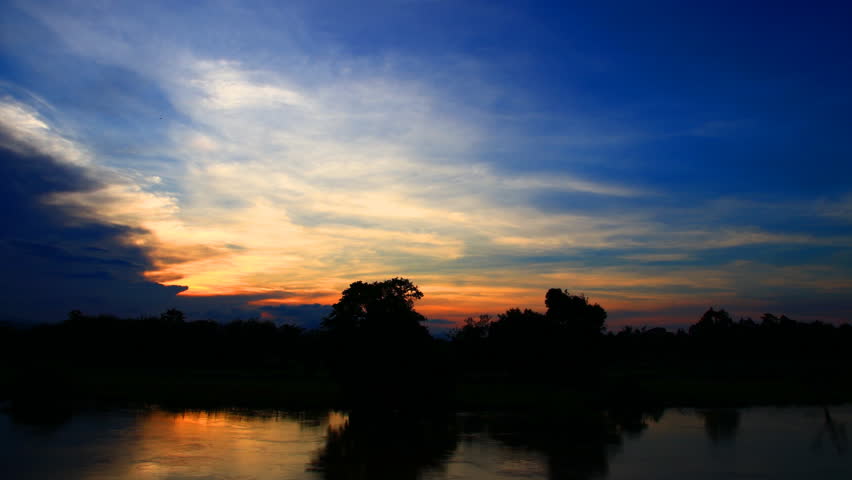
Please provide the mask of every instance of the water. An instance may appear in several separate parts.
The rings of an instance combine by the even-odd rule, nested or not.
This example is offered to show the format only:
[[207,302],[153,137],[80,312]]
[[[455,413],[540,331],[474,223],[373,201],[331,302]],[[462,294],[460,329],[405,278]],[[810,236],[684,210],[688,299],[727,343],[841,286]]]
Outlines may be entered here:
[[80,412],[72,416],[32,416],[22,418],[0,413],[0,470],[4,479],[277,479],[647,479],[852,479],[852,454],[848,448],[847,427],[852,421],[852,406],[830,407],[830,419],[817,407],[716,410],[670,409],[654,412],[566,412],[533,415],[460,413],[452,415],[346,414],[338,412],[304,413],[265,411],[207,411],[121,410]]

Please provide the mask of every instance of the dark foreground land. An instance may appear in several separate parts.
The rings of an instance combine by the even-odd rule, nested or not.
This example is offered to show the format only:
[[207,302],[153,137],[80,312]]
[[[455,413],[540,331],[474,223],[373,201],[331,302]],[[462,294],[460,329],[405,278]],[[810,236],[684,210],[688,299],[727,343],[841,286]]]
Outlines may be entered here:
[[92,368],[81,367],[48,369],[38,368],[3,368],[1,398],[8,406],[41,408],[47,405],[90,406],[125,405],[171,405],[202,408],[229,407],[267,408],[349,408],[369,400],[396,408],[433,402],[433,406],[464,410],[524,410],[569,407],[616,407],[630,402],[647,407],[727,407],[765,405],[820,405],[852,402],[852,374],[832,378],[730,378],[686,377],[674,371],[665,372],[607,371],[597,385],[569,385],[512,378],[465,376],[453,379],[440,395],[426,391],[418,401],[388,402],[387,393],[395,388],[392,381],[377,392],[352,392],[335,379],[328,376],[294,377],[286,371],[271,369],[220,369]]
[[670,332],[660,329],[625,329],[617,333],[605,332],[606,311],[586,299],[554,288],[546,294],[547,313],[512,309],[494,319],[485,316],[468,322],[445,339],[432,338],[422,324],[424,319],[412,306],[423,295],[406,279],[351,284],[318,331],[253,320],[221,324],[209,321],[188,321],[175,309],[155,318],[123,319],[72,312],[64,323],[31,327],[0,325],[0,401],[17,408],[57,404],[149,404],[214,407],[219,405],[288,408],[348,408],[359,405],[374,408],[523,409],[572,406],[617,407],[624,404],[646,406],[731,406],[765,404],[826,404],[852,401],[852,327],[815,322],[805,323],[767,314],[758,323],[748,318],[735,321],[723,310],[709,310],[688,331]]
[[[799,332],[763,345],[751,340],[703,339],[694,335],[641,331],[599,336],[593,348],[547,351],[545,340],[507,350],[481,339],[464,339],[461,332],[449,340],[431,340],[411,353],[395,347],[389,353],[374,345],[362,352],[342,352],[319,332],[285,331],[270,324],[246,321],[223,326],[206,325],[212,338],[197,339],[195,321],[168,325],[155,321],[90,318],[82,321],[27,329],[3,330],[3,362],[0,371],[0,400],[18,405],[69,404],[140,404],[309,408],[343,407],[366,402],[391,407],[426,404],[457,409],[532,409],[563,406],[615,406],[624,403],[664,406],[731,406],[765,404],[822,404],[852,401],[852,368],[849,330],[825,325],[823,335],[806,336]],[[102,330],[149,330],[146,336],[139,331],[106,333]]]

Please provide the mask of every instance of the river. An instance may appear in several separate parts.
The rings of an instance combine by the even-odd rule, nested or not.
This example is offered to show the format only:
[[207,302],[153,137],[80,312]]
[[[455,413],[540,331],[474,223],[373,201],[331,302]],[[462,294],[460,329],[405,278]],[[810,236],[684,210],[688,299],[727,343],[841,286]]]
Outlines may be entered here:
[[852,406],[834,406],[824,407],[761,407],[738,409],[670,409],[649,411],[416,414],[323,411],[309,412],[230,410],[168,410],[159,408],[94,410],[63,414],[0,414],[0,470],[4,479],[173,479],[279,479],[676,479],[852,479],[852,458],[846,432],[852,419]]

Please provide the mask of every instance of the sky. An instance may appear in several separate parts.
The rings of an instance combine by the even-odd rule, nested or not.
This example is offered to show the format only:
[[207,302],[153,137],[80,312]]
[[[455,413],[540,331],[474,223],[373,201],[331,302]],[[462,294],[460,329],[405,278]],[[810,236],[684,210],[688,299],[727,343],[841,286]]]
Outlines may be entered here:
[[426,295],[417,307],[436,328],[452,326],[467,317],[518,307],[542,310],[545,291],[553,287],[584,294],[607,310],[610,330],[624,325],[677,327],[694,323],[709,306],[756,318],[766,311],[802,320],[851,321],[852,313],[852,2],[534,2],[399,0],[388,1],[188,2],[0,1],[0,259],[6,266],[0,285],[0,320],[59,321],[71,310],[139,317],[178,307],[196,319],[259,318],[314,327],[351,282],[409,277]]

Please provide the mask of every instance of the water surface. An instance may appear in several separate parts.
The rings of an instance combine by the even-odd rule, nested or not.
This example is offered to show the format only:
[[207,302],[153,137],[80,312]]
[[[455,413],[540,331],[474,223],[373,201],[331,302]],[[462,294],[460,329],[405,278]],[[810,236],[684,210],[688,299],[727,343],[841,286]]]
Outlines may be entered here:
[[848,450],[847,426],[852,419],[852,406],[824,408],[813,407],[712,410],[674,409],[652,412],[562,412],[554,414],[476,413],[417,415],[330,412],[121,410],[81,412],[68,417],[0,415],[0,468],[9,479],[279,479],[652,479],[741,479],[746,478],[791,479],[797,478],[852,479],[852,456]]

